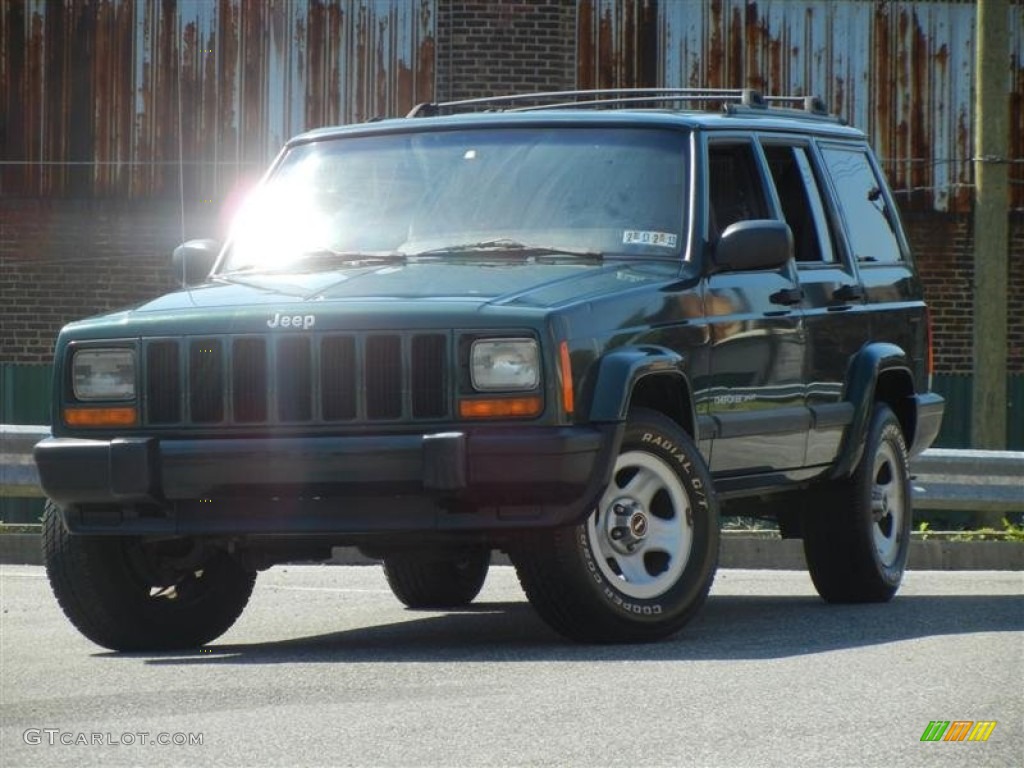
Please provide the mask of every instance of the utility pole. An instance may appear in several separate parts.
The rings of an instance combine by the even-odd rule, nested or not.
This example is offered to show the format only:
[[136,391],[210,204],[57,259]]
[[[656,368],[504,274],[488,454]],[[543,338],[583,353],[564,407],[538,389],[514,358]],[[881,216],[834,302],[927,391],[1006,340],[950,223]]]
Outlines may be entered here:
[[974,176],[976,188],[974,206],[974,265],[973,328],[974,348],[971,444],[973,448],[1002,449],[1006,448],[1007,380],[1008,191],[1009,71],[1008,0],[977,0],[976,35],[974,145]]

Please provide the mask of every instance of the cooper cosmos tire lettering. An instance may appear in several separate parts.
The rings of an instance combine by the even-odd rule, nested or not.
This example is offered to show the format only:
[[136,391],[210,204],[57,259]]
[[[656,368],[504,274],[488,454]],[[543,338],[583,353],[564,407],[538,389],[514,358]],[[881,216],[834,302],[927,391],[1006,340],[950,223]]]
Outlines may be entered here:
[[[585,540],[583,544],[586,560],[587,568],[594,580],[599,585],[604,585],[604,580],[599,569],[596,564],[593,557],[585,546]],[[585,537],[585,534],[581,530],[580,535]]]
[[674,633],[695,615],[705,600],[717,566],[718,542],[717,506],[706,466],[689,436],[663,414],[637,407],[630,414],[611,482],[594,510],[584,522],[568,528],[531,532],[511,552],[523,589],[542,617],[555,629],[569,638],[586,642],[631,642],[655,640]]
[[620,593],[616,590],[605,580],[588,543],[586,530],[580,527],[577,543],[583,556],[586,560],[588,570],[597,584],[601,586],[603,592],[609,601],[629,613],[634,613],[644,615],[659,615],[663,613],[663,607],[658,601],[645,606],[635,605],[623,599]]

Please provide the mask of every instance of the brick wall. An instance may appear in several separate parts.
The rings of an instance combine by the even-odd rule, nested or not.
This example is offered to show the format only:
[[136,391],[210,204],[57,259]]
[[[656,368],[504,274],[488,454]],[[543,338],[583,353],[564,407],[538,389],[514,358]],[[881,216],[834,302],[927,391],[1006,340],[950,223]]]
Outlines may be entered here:
[[925,297],[930,307],[933,325],[933,341],[936,370],[945,373],[970,373],[972,364],[972,290],[973,268],[971,214],[945,214],[928,211],[904,212],[902,218],[924,287]]
[[[936,372],[967,374],[972,372],[973,324],[973,258],[972,215],[968,213],[953,214],[931,211],[903,212],[903,220],[924,286],[925,297],[932,313]],[[1024,214],[1013,213],[1010,222],[1008,293],[1008,365],[1010,373],[1024,373]]]
[[575,86],[576,0],[504,0],[498,4],[490,0],[440,0],[438,10],[436,81],[436,99],[440,101],[523,92],[571,89]]
[[[61,326],[72,320],[130,305],[166,292],[174,287],[170,267],[170,253],[181,240],[180,208],[164,201],[137,201],[45,199],[0,199],[0,362],[50,362],[55,338]],[[217,235],[218,223],[208,212],[186,215],[188,237]]]
[[1010,222],[1010,286],[1007,292],[1009,303],[1006,314],[1009,318],[1007,331],[1009,335],[1008,344],[1011,373],[1024,374],[1024,211],[1018,211],[1012,215]]
[[1024,373],[1024,211],[1017,211],[1011,216],[1009,258],[1008,309],[1008,349],[1009,371],[1013,373]]

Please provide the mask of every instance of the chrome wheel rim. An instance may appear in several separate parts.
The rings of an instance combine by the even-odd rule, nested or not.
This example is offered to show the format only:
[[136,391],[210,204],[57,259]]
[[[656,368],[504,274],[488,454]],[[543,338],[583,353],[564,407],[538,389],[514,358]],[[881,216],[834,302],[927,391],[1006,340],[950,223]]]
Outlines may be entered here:
[[875,457],[874,463],[871,505],[872,509],[872,532],[875,546],[880,562],[887,567],[894,565],[898,559],[903,537],[903,526],[906,513],[905,487],[895,449],[888,442],[884,442],[880,447]]
[[599,569],[605,578],[626,596],[637,599],[651,599],[664,593],[676,584],[688,561],[693,543],[693,519],[689,496],[671,466],[655,455],[641,451],[626,451],[617,458],[612,480],[587,524],[589,542]]

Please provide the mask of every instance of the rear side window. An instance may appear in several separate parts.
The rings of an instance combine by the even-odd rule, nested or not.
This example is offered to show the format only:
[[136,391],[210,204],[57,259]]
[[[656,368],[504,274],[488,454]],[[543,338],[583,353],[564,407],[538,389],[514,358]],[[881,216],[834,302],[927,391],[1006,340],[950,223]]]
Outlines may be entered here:
[[864,150],[827,147],[822,152],[846,225],[854,257],[860,262],[898,262],[903,258],[891,216],[881,189],[881,184]]
[[806,147],[768,144],[763,148],[781,205],[784,218],[793,233],[795,258],[798,262],[813,263],[834,261],[834,251],[822,198]]

